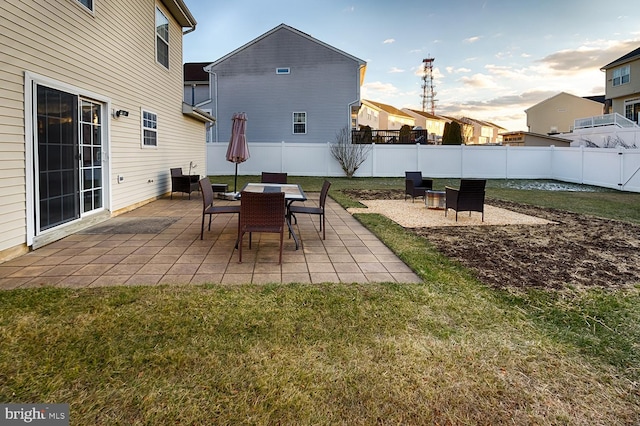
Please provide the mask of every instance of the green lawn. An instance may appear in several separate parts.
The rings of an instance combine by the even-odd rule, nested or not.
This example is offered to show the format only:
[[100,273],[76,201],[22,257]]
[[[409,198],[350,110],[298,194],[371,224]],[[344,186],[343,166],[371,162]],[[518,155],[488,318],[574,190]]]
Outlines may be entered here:
[[[567,289],[561,292],[537,290],[515,294],[490,289],[473,279],[468,271],[439,254],[431,245],[377,214],[357,216],[425,280],[421,284],[372,284],[123,287],[79,290],[46,288],[0,292],[0,402],[65,402],[71,405],[71,424],[494,424],[636,424],[640,418],[640,287],[614,291]],[[612,192],[556,192],[511,188],[507,181],[489,181],[488,196],[640,223],[640,194]],[[331,196],[344,203],[354,203],[339,192],[342,188],[403,188],[403,179],[332,179]],[[320,190],[322,178],[294,178],[308,191]],[[436,187],[458,182],[436,179]]]

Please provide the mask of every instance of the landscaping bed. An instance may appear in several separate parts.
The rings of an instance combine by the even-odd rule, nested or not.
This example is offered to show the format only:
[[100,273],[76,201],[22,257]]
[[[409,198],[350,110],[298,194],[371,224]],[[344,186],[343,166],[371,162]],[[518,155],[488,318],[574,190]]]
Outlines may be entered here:
[[[472,269],[479,279],[489,285],[499,288],[546,288],[561,289],[567,286],[612,288],[629,286],[640,282],[640,226],[624,222],[573,213],[555,209],[539,207],[494,199],[487,199],[486,204],[555,222],[547,225],[459,226],[406,228],[412,232],[427,239],[445,255]],[[350,190],[343,191],[349,196],[361,200],[381,200],[396,199],[403,203],[404,195],[402,190]]]

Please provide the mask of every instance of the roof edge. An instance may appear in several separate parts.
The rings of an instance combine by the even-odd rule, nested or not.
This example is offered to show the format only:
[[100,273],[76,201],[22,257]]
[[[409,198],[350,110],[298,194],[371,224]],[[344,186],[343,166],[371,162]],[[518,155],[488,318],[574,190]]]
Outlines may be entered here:
[[367,66],[365,61],[345,52],[307,34],[297,29],[283,23],[266,32],[222,57],[211,63],[205,67],[205,71],[210,72],[211,68],[252,45],[257,43],[279,30],[286,29],[325,47],[349,58],[361,65]]

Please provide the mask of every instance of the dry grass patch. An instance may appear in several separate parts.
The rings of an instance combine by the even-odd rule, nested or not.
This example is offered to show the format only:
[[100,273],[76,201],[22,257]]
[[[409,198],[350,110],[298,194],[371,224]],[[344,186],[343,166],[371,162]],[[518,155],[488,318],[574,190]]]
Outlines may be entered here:
[[479,287],[465,286],[443,292],[437,285],[288,285],[284,286],[117,288],[93,290],[33,290],[0,293],[0,316],[3,344],[0,350],[0,399],[4,401],[46,401],[71,403],[72,424],[373,424],[503,424],[626,424],[640,412],[630,393],[629,384],[617,377],[614,370],[594,365],[570,348],[549,339],[518,311],[502,305]]

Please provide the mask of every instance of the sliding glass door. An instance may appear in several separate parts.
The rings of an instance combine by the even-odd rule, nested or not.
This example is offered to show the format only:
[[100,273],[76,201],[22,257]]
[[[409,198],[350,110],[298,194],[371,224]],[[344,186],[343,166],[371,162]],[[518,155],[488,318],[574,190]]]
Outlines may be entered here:
[[103,133],[102,118],[104,108],[103,104],[81,98],[76,95],[37,84],[36,96],[37,110],[37,128],[34,133],[36,137],[37,157],[35,162],[37,178],[36,223],[40,232],[80,218],[82,214],[102,208],[104,204],[102,155],[103,145]]

